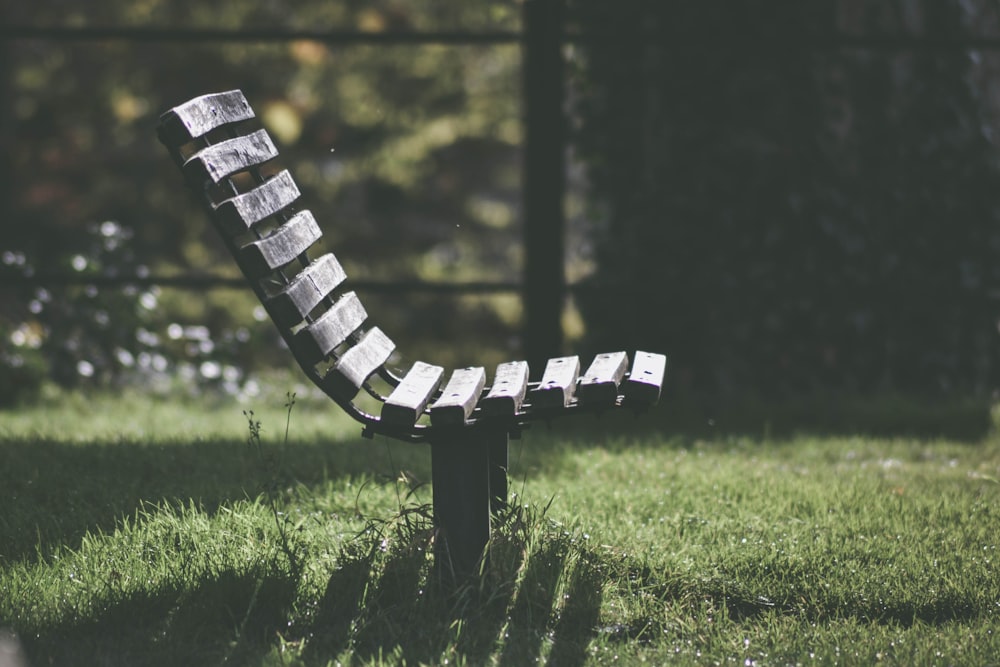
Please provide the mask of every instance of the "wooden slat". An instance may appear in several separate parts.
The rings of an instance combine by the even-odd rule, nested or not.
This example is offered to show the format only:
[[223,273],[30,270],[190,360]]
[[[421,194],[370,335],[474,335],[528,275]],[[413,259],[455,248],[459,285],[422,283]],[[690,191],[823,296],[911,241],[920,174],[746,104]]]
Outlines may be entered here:
[[667,358],[661,354],[637,351],[624,391],[627,402],[636,402],[654,405],[659,399],[665,374]]
[[342,391],[345,386],[350,386],[356,391],[372,374],[388,360],[395,348],[394,344],[377,326],[367,331],[359,342],[344,353],[335,365],[332,374],[334,381],[340,380],[337,387]]
[[531,392],[531,400],[533,405],[537,407],[565,407],[569,405],[574,397],[580,369],[580,362],[578,356],[555,358],[548,360],[543,376],[538,387]]
[[578,399],[582,402],[590,404],[602,403],[611,406],[616,400],[618,396],[618,389],[628,369],[628,356],[623,350],[619,352],[607,353],[597,355],[587,370],[581,377],[577,392]]
[[245,232],[255,224],[289,206],[301,195],[288,169],[283,171],[251,190],[222,202],[215,208],[216,218],[224,234],[231,236]]
[[237,172],[256,166],[276,157],[278,152],[266,131],[261,129],[251,134],[213,144],[197,152],[185,162],[183,169],[187,178],[196,183],[203,183],[208,180],[217,184],[223,179]]
[[306,209],[298,213],[266,237],[250,243],[239,250],[239,257],[242,268],[251,278],[258,278],[287,264],[303,253],[314,243],[321,238],[322,234],[311,212]]
[[383,405],[381,413],[382,420],[388,423],[400,425],[413,425],[425,410],[435,392],[440,385],[443,378],[444,371],[442,367],[416,361],[402,381],[392,392]]
[[161,115],[158,133],[161,142],[171,147],[186,143],[203,136],[212,130],[221,126],[254,118],[255,114],[241,91],[233,90],[225,92],[206,95],[196,98],[177,106]]
[[293,350],[302,363],[309,365],[317,363],[345,340],[362,325],[368,315],[355,292],[347,292],[330,308],[316,320],[297,333],[293,340]]
[[329,294],[346,279],[345,272],[333,254],[328,253],[313,261],[280,292],[269,298],[265,303],[268,313],[279,327],[290,328],[298,324]]
[[524,400],[526,393],[529,374],[529,368],[526,361],[513,361],[500,364],[497,368],[493,384],[486,397],[479,402],[484,414],[492,416],[512,416],[519,411]]
[[471,367],[454,370],[439,398],[430,406],[431,421],[433,425],[460,425],[468,421],[485,386],[486,376],[484,368],[480,367]]

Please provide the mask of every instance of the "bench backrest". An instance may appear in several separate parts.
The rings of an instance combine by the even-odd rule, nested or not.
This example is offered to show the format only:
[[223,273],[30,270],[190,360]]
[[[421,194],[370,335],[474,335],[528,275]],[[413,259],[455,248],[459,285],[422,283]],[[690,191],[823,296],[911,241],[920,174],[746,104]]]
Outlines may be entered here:
[[[660,354],[636,352],[631,365],[625,351],[598,355],[582,374],[578,356],[549,359],[539,382],[530,384],[528,364],[522,360],[499,364],[490,387],[483,367],[455,369],[446,380],[443,367],[416,361],[402,378],[386,365],[396,350],[392,341],[368,320],[368,313],[355,293],[345,288],[346,274],[333,253],[311,253],[322,232],[310,211],[295,206],[301,194],[288,171],[269,166],[279,153],[265,130],[248,126],[255,114],[240,90],[199,97],[167,111],[161,118],[159,134],[193,189],[199,193],[216,228],[299,364],[310,379],[370,432],[381,432],[405,439],[424,440],[432,428],[444,430],[480,424],[513,433],[525,422],[577,410],[600,411],[626,403],[640,410],[658,401],[667,360]],[[355,399],[362,390],[380,403],[378,416],[358,407]],[[385,381],[387,396],[373,386],[373,376]]]
[[384,367],[396,346],[377,326],[366,326],[367,312],[355,293],[341,289],[347,276],[335,256],[329,252],[312,259],[309,252],[322,234],[311,211],[294,206],[301,194],[287,169],[268,174],[265,166],[279,154],[265,129],[242,134],[241,126],[256,116],[240,90],[198,97],[165,113],[161,118],[158,137],[171,152],[192,188],[199,190],[221,236],[304,372],[334,400],[362,422],[378,421],[375,416],[362,413],[352,401],[371,376],[381,372],[392,385],[400,381]]

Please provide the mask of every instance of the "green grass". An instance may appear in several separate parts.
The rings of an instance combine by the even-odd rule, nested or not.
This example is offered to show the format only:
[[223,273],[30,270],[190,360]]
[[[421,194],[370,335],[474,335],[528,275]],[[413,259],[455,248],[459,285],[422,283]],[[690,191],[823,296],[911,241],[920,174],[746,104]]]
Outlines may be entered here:
[[968,427],[966,407],[942,411],[945,437],[889,436],[893,418],[918,413],[897,403],[850,428],[861,436],[819,426],[795,435],[790,417],[746,410],[710,416],[715,425],[671,431],[671,419],[589,419],[561,428],[532,428],[511,448],[513,507],[497,531],[489,576],[477,587],[453,591],[438,585],[431,562],[429,455],[423,447],[360,438],[357,428],[324,403],[301,400],[292,410],[288,441],[281,398],[252,406],[262,426],[260,451],[247,444],[248,424],[241,407],[230,403],[161,403],[133,395],[122,399],[62,397],[38,408],[0,414],[0,627],[14,630],[31,664],[189,665],[494,664],[971,665],[1000,664],[1000,439],[982,426]]

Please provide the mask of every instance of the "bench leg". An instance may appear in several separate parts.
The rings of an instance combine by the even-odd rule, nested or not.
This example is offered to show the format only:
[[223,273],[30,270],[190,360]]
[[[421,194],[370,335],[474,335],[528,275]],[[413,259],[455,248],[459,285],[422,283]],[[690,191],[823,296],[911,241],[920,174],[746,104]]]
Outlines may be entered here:
[[435,553],[436,568],[443,578],[460,581],[477,574],[490,536],[490,516],[505,507],[507,491],[507,433],[466,433],[467,440],[457,437],[440,438],[431,443],[434,522],[438,531]]
[[508,434],[504,432],[493,432],[487,435],[487,444],[489,452],[489,466],[490,504],[491,514],[495,517],[507,508],[508,486]]

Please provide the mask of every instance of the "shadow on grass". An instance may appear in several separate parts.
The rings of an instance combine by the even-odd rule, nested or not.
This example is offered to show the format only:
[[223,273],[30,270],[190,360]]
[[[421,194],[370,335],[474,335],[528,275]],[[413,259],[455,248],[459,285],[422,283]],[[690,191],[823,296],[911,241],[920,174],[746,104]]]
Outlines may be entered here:
[[340,567],[333,574],[310,622],[304,632],[307,642],[303,656],[308,664],[324,664],[333,657],[348,651],[362,661],[392,656],[409,664],[436,664],[442,655],[451,650],[467,657],[472,664],[481,664],[496,650],[526,552],[523,538],[510,539],[510,531],[499,527],[491,549],[491,565],[483,579],[455,586],[435,568],[429,556],[433,551],[434,532],[429,507],[420,511],[421,521],[384,526],[368,532],[376,537],[350,543],[342,550]]
[[428,554],[433,552],[433,532],[426,511],[421,521],[401,530],[391,527],[371,531],[343,547],[320,600],[295,600],[302,582],[264,565],[261,573],[238,575],[229,570],[199,579],[181,590],[163,589],[98,602],[99,610],[65,614],[62,620],[19,629],[31,664],[187,665],[270,664],[285,645],[300,648],[294,664],[323,665],[346,655],[353,661],[437,665],[445,658],[463,658],[470,664],[483,664],[498,656],[502,665],[541,664],[570,667],[584,663],[591,640],[597,635],[603,583],[601,569],[593,554],[579,554],[572,537],[560,532],[529,543],[525,533],[501,529],[491,551],[493,565],[482,579],[456,588],[439,580]]
[[[767,599],[720,574],[692,576],[653,568],[645,559],[591,546],[586,540],[532,517],[522,527],[509,520],[502,526],[492,547],[491,568],[480,583],[455,589],[440,584],[428,555],[434,551],[429,515],[423,509],[420,520],[405,525],[384,523],[342,547],[322,595],[314,600],[297,599],[303,582],[264,564],[257,573],[237,574],[228,570],[206,576],[182,590],[162,589],[102,602],[97,613],[86,610],[21,632],[31,664],[187,665],[272,664],[284,645],[301,649],[291,657],[294,664],[325,665],[345,656],[352,662],[382,662],[392,664],[440,664],[445,659],[472,664],[579,666],[594,652],[619,644],[650,644],[702,631],[714,618],[736,623],[758,623],[768,615],[813,619],[819,624],[831,618],[852,618],[862,622],[904,627],[918,621],[939,624],[991,614],[993,609],[975,608],[957,599],[877,608],[863,598],[848,600],[833,597],[806,602],[793,593],[798,586],[785,586],[787,596]],[[644,602],[628,606],[630,614],[602,624],[601,609],[606,589]],[[810,571],[782,575],[808,577]]]
[[103,610],[85,618],[39,628],[30,636],[21,635],[30,664],[81,665],[142,665],[172,667],[183,665],[253,664],[272,649],[278,632],[286,622],[296,591],[296,582],[283,576],[237,575],[231,572],[223,572],[212,578],[205,578],[184,590],[161,590],[107,602]]
[[709,438],[732,435],[745,436],[757,439],[788,438],[800,435],[882,437],[927,440],[944,439],[977,445],[994,430],[993,400],[988,397],[957,397],[949,399],[892,395],[853,395],[835,394],[820,396],[810,394],[802,397],[773,400],[757,397],[714,398],[702,396],[671,400],[667,397],[646,422],[647,426],[686,437]]
[[492,546],[492,567],[482,581],[455,590],[437,580],[434,568],[425,555],[430,543],[419,549],[410,548],[384,558],[363,556],[349,562],[332,576],[307,634],[309,640],[303,656],[307,664],[323,664],[346,651],[361,662],[390,657],[406,664],[438,664],[443,658],[460,656],[471,664],[485,664],[498,655],[500,665],[544,664],[569,667],[585,663],[587,647],[597,632],[603,585],[599,570],[588,559],[577,559],[568,536],[555,535],[530,548],[520,541],[502,538]]

